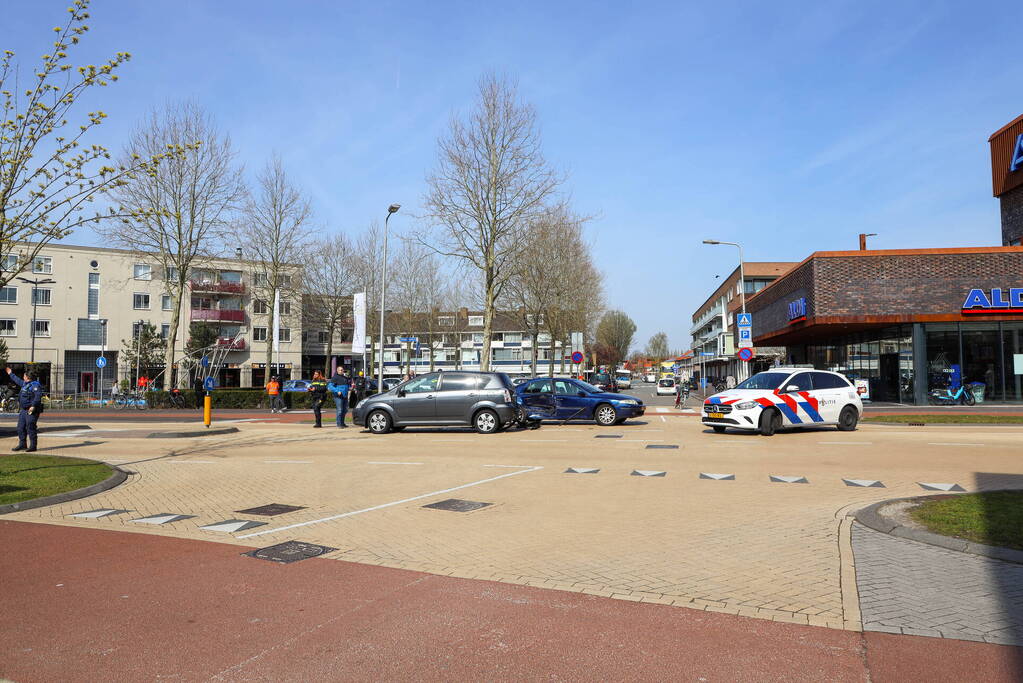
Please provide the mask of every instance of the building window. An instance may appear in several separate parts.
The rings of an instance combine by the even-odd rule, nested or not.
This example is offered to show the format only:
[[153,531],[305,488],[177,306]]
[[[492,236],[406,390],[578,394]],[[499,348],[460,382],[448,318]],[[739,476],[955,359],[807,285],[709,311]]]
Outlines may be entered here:
[[526,314],[525,317],[526,321],[529,326],[540,325],[544,325],[544,319],[542,314],[535,316],[532,314]]
[[279,342],[284,343],[291,342],[291,328],[279,328]]
[[253,340],[256,341],[263,342],[267,341],[267,332],[268,328],[264,327],[253,327]]
[[253,310],[255,314],[267,314],[269,311],[269,307],[266,301],[259,299],[255,299],[253,302]]
[[0,319],[0,337],[12,337],[16,336],[16,319]]
[[437,321],[438,326],[454,326],[454,316],[438,316]]
[[5,304],[17,304],[17,287],[7,286],[0,289],[0,303]]
[[143,280],[148,281],[152,279],[152,266],[148,264],[135,264],[134,267],[133,276],[135,280]]
[[328,331],[321,330],[317,332],[317,342],[320,344],[325,344],[329,341],[330,337]]
[[2,271],[11,272],[17,270],[18,260],[18,256],[15,254],[8,254],[2,257]]
[[264,272],[258,272],[254,274],[254,284],[257,286],[264,286],[264,287],[268,285],[268,275]]
[[170,328],[170,324],[165,323],[161,325],[160,337],[165,340],[169,337]]
[[498,349],[493,349],[493,361],[517,361],[521,360],[521,349],[517,348],[511,348],[507,349],[502,348]]
[[34,305],[38,305],[47,306],[51,305],[51,300],[52,290],[48,288],[33,288],[32,293],[32,301]]
[[98,319],[100,277],[100,273],[88,273],[88,298],[87,303],[88,309],[87,313],[90,319]]
[[33,331],[33,337],[50,337],[50,320],[34,320]]
[[44,256],[36,256],[33,262],[33,273],[46,274],[52,274],[52,257]]
[[171,311],[173,302],[171,295],[165,294],[161,296],[161,307],[163,311]]
[[468,316],[468,326],[482,326],[484,322],[483,316]]
[[179,271],[177,267],[168,266],[166,269],[165,277],[166,281],[177,282],[179,278]]
[[291,315],[291,301],[281,300],[279,303],[279,311],[281,315]]
[[522,343],[522,333],[513,333],[507,332],[503,334],[503,342]]
[[472,336],[472,342],[475,343],[483,343],[483,334],[481,333],[474,333]]
[[537,336],[537,344],[549,344],[551,341],[551,337],[550,333],[546,332],[540,332]]
[[134,293],[133,298],[133,308],[136,310],[148,310],[150,307],[150,295],[147,293]]
[[191,300],[191,305],[192,309],[207,310],[212,310],[212,298],[204,297],[199,297],[193,296]]
[[144,329],[148,323],[144,322],[134,322],[132,325],[132,339],[138,339]]

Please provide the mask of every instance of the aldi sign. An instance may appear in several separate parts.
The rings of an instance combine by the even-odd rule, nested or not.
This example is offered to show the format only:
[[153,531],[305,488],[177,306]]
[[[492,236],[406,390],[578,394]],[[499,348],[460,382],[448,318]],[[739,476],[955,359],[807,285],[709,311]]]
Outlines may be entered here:
[[797,322],[805,320],[807,315],[806,306],[806,299],[804,297],[788,303],[788,316],[790,323]]
[[998,288],[993,288],[989,290],[977,289],[971,289],[962,306],[962,314],[1002,314],[1009,313],[1018,314],[1023,313],[1023,287],[1006,289]]

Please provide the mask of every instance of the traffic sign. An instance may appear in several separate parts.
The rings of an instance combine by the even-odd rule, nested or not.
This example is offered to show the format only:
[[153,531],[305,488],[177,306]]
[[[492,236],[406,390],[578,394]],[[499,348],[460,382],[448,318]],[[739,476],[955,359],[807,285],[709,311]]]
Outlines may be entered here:
[[216,380],[213,376],[209,376],[204,379],[203,384],[204,390],[208,392],[214,390],[216,386]]
[[571,358],[572,362],[578,364],[583,362],[584,357],[582,353],[578,351],[572,352]]
[[404,343],[414,343],[418,341],[417,337],[399,337],[399,342]]
[[715,356],[716,354],[712,352],[700,352],[699,356]]
[[107,363],[107,359],[103,356],[101,356],[96,359],[96,364],[97,368],[102,368],[106,367]]
[[201,359],[201,363],[202,367],[206,368],[209,367],[210,361],[208,356],[204,355]]
[[750,361],[754,356],[754,352],[752,348],[747,347],[745,348],[740,348],[737,353],[738,358],[743,361]]
[[736,318],[736,322],[737,326],[742,327],[749,327],[752,325],[750,313],[738,313]]

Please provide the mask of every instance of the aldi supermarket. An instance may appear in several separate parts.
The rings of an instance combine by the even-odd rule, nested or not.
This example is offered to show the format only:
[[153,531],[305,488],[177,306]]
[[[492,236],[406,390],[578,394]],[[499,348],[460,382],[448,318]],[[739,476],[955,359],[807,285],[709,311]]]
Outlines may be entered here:
[[926,404],[930,390],[967,386],[979,402],[1023,403],[1023,202],[1023,119],[1022,115],[990,137],[994,193],[1001,205],[1002,246],[957,248],[815,252],[746,302],[752,315],[754,347],[785,347],[786,362],[842,372],[851,378],[865,381],[870,400]]

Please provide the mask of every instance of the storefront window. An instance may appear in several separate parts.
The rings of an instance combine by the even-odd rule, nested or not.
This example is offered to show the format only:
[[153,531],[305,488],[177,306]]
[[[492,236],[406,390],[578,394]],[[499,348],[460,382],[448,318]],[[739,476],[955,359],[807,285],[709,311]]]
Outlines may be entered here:
[[999,323],[962,323],[961,327],[963,356],[962,361],[963,380],[974,393],[979,402],[986,401],[1002,400],[1000,344],[998,329]]
[[1004,400],[1019,402],[1023,401],[1023,322],[1003,322],[1002,327],[1002,354],[1005,383]]
[[959,335],[957,323],[926,325],[928,381],[928,391],[949,387],[954,391],[962,384],[962,370],[959,354]]

